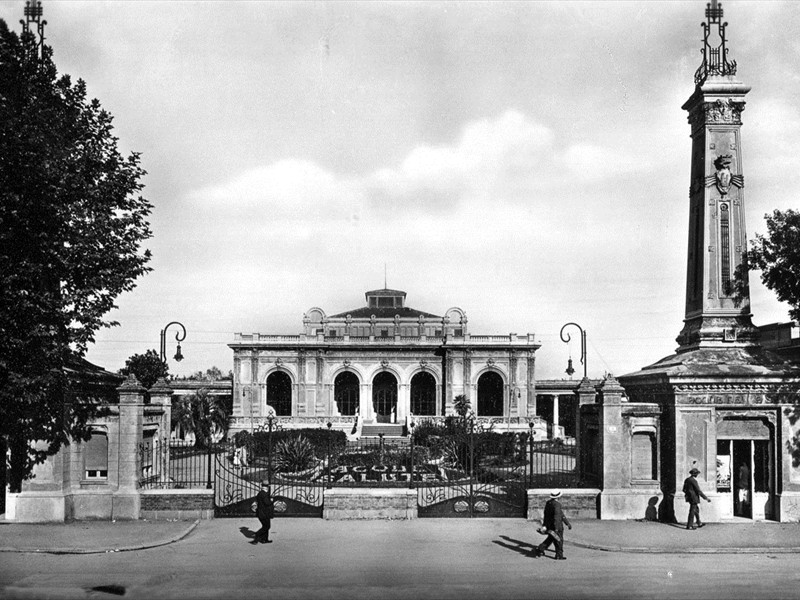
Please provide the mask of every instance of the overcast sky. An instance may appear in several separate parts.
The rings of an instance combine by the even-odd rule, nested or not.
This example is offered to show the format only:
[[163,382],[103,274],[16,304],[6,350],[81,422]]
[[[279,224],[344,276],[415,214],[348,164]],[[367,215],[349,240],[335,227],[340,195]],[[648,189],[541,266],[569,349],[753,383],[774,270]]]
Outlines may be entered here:
[[[120,299],[112,315],[122,326],[100,332],[87,358],[114,372],[133,354],[159,347],[159,332],[169,321],[180,320],[188,330],[182,363],[169,362],[172,374],[184,375],[213,366],[231,370],[233,332],[299,334],[303,312],[316,305],[331,314],[365,305],[364,291],[383,287],[385,263],[388,287],[407,291],[407,306],[439,315],[454,305],[466,310],[472,334],[535,333],[542,346],[537,355],[537,378],[561,378],[570,352],[577,366],[581,344],[559,341],[561,325],[574,320],[587,331],[589,376],[630,373],[673,352],[684,315],[690,147],[689,126],[681,106],[693,91],[693,74],[699,63],[705,2],[328,2],[44,1],[46,35],[59,70],[86,81],[90,94],[112,113],[122,150],[141,152],[146,196],[153,204],[152,272]],[[800,172],[793,157],[800,128],[800,11],[794,2],[724,2],[731,59],[738,61],[740,79],[751,86],[742,132],[748,235],[764,231],[764,213],[797,206]],[[787,310],[751,275],[754,323],[788,321]],[[0,17],[18,32],[24,1],[0,1]]]

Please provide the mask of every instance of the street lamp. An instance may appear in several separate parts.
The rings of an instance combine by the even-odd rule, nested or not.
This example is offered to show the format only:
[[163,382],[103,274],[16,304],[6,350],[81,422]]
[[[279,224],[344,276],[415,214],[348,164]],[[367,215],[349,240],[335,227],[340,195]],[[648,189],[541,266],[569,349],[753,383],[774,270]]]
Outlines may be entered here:
[[180,342],[184,340],[186,336],[186,330],[183,324],[174,320],[161,330],[160,337],[160,358],[163,363],[167,363],[166,356],[166,333],[169,327],[173,325],[177,325],[181,328],[182,332],[177,332],[175,338],[178,343],[177,346],[177,351],[174,358],[179,363],[183,358],[181,350]]
[[330,421],[326,423],[328,432],[327,437],[327,480],[326,485],[327,489],[331,489],[332,486],[331,481],[331,463],[330,465],[331,457],[331,434],[332,424]]
[[[563,326],[560,333],[561,340],[567,344],[570,340],[570,335],[567,333],[565,338],[564,330],[571,325],[577,328],[581,334],[581,363],[584,367],[584,379],[588,378],[587,377],[586,344],[586,333],[577,323],[571,322]],[[570,378],[575,371],[572,365],[571,356],[568,360],[568,365],[566,371]]]

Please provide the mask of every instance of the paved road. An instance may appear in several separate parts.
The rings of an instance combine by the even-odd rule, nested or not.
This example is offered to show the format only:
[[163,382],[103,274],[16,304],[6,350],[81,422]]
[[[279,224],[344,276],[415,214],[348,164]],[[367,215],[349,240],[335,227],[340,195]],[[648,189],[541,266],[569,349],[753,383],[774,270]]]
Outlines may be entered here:
[[226,598],[235,597],[385,599],[402,598],[624,598],[725,598],[800,598],[800,578],[796,554],[659,555],[606,552],[567,546],[568,561],[531,558],[531,544],[541,540],[530,524],[520,520],[478,520],[428,519],[413,521],[332,522],[313,519],[276,520],[273,544],[253,546],[248,543],[255,520],[222,519],[201,523],[188,537],[172,545],[140,551],[87,555],[40,555],[29,553],[0,553],[0,598],[117,598],[124,588],[125,598]]

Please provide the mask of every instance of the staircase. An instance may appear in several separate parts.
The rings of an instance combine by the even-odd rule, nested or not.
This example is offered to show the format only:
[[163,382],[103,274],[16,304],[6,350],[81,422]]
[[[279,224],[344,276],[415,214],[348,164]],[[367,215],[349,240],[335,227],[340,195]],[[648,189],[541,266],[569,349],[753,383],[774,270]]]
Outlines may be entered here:
[[403,437],[403,432],[404,426],[401,424],[389,424],[383,423],[369,424],[365,423],[362,425],[361,438],[378,438],[382,433],[385,438],[394,438]]

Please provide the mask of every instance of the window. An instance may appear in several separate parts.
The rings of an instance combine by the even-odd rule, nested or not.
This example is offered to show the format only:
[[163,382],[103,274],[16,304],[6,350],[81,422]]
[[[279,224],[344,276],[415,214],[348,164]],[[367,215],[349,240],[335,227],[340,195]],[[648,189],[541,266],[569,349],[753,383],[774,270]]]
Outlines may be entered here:
[[95,480],[108,478],[108,439],[106,434],[102,432],[93,432],[91,438],[86,442],[84,466],[85,470],[85,478]]
[[436,383],[434,378],[430,373],[424,372],[416,374],[411,381],[411,412],[415,415],[435,415],[436,402]]

